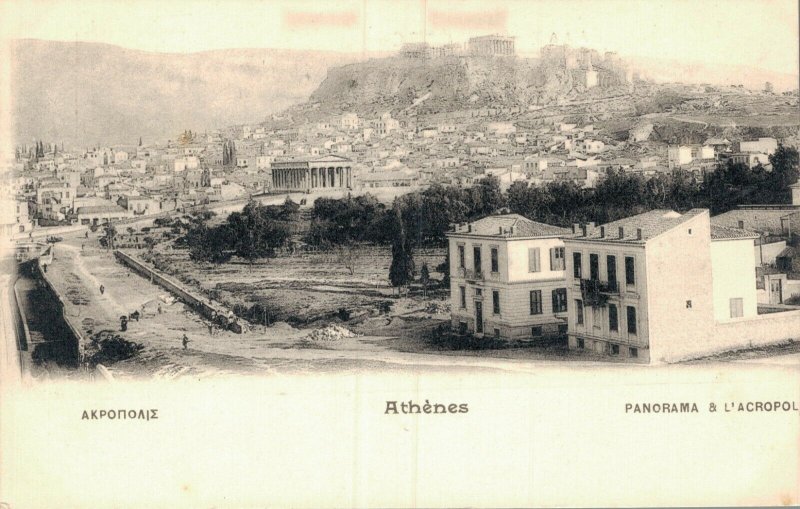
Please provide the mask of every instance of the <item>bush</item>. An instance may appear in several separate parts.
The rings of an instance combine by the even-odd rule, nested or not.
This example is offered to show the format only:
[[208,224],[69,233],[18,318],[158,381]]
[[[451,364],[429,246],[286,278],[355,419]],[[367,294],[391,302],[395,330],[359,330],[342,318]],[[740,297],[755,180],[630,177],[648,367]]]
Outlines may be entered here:
[[97,351],[92,354],[89,358],[90,365],[95,366],[98,364],[110,365],[114,363],[134,357],[145,347],[141,344],[126,340],[110,330],[103,330],[91,336],[91,344],[97,348]]

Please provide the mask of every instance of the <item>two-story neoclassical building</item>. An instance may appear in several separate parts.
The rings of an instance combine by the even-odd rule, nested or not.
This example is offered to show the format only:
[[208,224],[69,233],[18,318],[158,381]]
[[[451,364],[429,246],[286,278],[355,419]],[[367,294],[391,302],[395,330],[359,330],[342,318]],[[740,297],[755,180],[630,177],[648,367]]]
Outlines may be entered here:
[[570,230],[533,221],[516,214],[491,216],[470,223],[457,225],[453,232],[448,233],[449,243],[452,318],[452,325],[455,329],[477,335],[487,335],[505,339],[528,340],[559,332],[566,332],[567,323],[568,301],[565,279],[565,255],[563,237],[571,234]]
[[718,324],[735,323],[756,317],[757,311],[753,242],[757,235],[741,229],[711,227],[708,209],[694,209],[682,214],[668,210],[655,210],[596,227],[592,224],[573,227],[574,235],[565,238],[566,283],[571,309],[569,313],[569,348],[645,361],[678,358],[682,353],[709,351]]

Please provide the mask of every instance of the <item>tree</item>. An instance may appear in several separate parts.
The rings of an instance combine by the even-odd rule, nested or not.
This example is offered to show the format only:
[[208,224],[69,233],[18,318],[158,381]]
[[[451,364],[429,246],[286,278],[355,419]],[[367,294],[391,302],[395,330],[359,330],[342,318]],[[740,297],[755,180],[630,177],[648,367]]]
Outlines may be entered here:
[[479,180],[477,186],[473,186],[470,190],[473,204],[471,216],[476,217],[490,215],[506,205],[505,197],[500,188],[499,180],[494,176],[489,176]]
[[113,224],[109,222],[106,225],[104,229],[104,235],[101,239],[101,244],[105,246],[107,249],[111,250],[115,249],[115,240],[117,232]]
[[787,147],[780,144],[774,154],[768,157],[773,169],[772,173],[774,190],[783,195],[785,201],[789,192],[789,186],[797,182],[800,175],[800,159],[797,148]]
[[392,260],[389,273],[390,284],[394,287],[399,288],[405,286],[412,280],[413,274],[413,260],[405,230],[399,207],[396,202],[393,212],[394,220],[392,223],[394,237],[392,243]]
[[420,272],[420,281],[423,286],[423,297],[427,298],[427,291],[430,280],[430,276],[428,268],[427,263],[423,263]]
[[347,269],[350,275],[354,275],[357,258],[355,251],[351,245],[343,245],[335,248],[335,261],[346,269]]

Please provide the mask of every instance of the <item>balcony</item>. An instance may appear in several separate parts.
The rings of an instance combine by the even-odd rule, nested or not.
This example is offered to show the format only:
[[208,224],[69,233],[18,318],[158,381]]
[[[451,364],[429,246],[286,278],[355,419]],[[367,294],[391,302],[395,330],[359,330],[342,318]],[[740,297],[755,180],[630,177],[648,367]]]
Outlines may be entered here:
[[457,277],[462,278],[468,281],[483,281],[485,277],[484,273],[480,271],[477,271],[460,267],[457,272]]
[[619,294],[619,285],[617,281],[604,281],[589,279],[580,279],[580,285],[581,293],[584,304],[594,307],[601,307],[606,305],[610,296]]

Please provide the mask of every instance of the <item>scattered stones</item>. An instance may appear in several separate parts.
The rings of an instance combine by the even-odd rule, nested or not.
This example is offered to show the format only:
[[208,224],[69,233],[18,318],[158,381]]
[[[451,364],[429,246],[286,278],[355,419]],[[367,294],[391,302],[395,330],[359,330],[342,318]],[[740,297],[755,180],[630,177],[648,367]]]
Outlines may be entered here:
[[357,336],[357,334],[342,326],[335,324],[331,324],[327,326],[313,331],[309,334],[308,338],[313,341],[337,341],[346,338],[352,338]]

